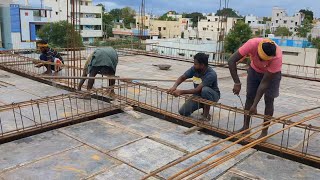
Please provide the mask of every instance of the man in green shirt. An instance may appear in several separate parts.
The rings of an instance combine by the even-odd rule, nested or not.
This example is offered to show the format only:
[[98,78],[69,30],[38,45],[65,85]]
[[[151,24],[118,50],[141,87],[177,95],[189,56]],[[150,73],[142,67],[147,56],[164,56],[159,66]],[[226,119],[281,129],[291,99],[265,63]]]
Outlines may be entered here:
[[[89,74],[89,77],[94,77],[98,74],[110,76],[114,76],[116,72],[116,67],[118,63],[118,55],[116,51],[111,47],[106,47],[108,48],[100,48],[95,50],[88,58],[85,64],[82,76],[86,78]],[[92,88],[94,83],[94,79],[89,79],[88,81],[87,90],[93,89]],[[86,79],[81,79],[77,89],[80,91],[83,84],[84,84],[85,80]],[[109,80],[109,85],[111,86],[115,84],[115,79],[111,80],[113,79]]]

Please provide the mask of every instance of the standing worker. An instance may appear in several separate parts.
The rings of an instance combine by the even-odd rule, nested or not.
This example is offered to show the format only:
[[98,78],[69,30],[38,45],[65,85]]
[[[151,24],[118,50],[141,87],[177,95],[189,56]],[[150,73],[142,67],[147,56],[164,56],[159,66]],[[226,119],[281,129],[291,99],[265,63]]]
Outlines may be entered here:
[[[86,62],[84,67],[82,76],[86,78],[89,73],[89,77],[94,77],[98,74],[110,76],[114,76],[116,72],[116,68],[118,63],[118,55],[116,51],[111,47],[106,47],[108,48],[101,48],[97,49],[90,55],[89,56]],[[88,81],[87,90],[93,89],[92,88],[94,83],[94,79],[89,79]],[[78,90],[80,91],[83,84],[84,84],[85,80],[86,79],[81,79],[81,80],[78,86]],[[109,86],[113,86],[115,83],[115,79],[110,79],[109,82]]]
[[55,65],[53,65],[42,63],[38,63],[34,66],[38,68],[45,66],[47,70],[42,74],[51,74],[52,72],[52,70],[56,73],[60,71],[62,69],[61,66],[64,62],[63,59],[59,53],[53,49],[49,47],[47,41],[43,40],[41,40],[37,45],[41,52],[40,59],[41,61],[52,62],[50,63],[55,63]]
[[[249,111],[249,114],[252,115],[257,113],[257,106],[263,95],[264,95],[265,105],[265,110],[264,114],[269,117],[273,116],[274,110],[274,99],[279,96],[279,90],[281,78],[282,58],[282,52],[279,46],[275,44],[276,43],[269,39],[259,38],[254,38],[249,40],[233,54],[230,58],[228,63],[230,72],[234,82],[233,94],[239,95],[241,88],[241,83],[238,76],[237,71],[237,62],[247,56],[250,56],[251,62],[250,66],[248,70],[247,83],[247,93],[246,97],[245,110]],[[243,127],[238,132],[245,130],[249,128],[250,120],[250,116],[244,114],[244,123]],[[267,128],[262,131],[262,132],[259,138],[266,136],[269,133]],[[264,121],[270,120],[267,117]]]
[[[216,72],[212,68],[208,66],[208,55],[201,53],[197,53],[194,57],[194,65],[181,76],[177,80],[173,86],[173,87],[168,90],[168,93],[173,95],[177,97],[183,94],[193,94],[193,96],[197,96],[202,98],[208,100],[216,102],[220,99],[220,92],[218,87],[217,76]],[[201,120],[205,121],[209,121],[211,118],[209,113],[210,107],[209,105],[206,105],[193,101],[191,97],[179,110],[179,114],[186,116],[190,116],[192,113],[198,109],[203,108],[203,112]],[[193,78],[194,89],[186,90],[180,90],[176,88],[187,79]]]

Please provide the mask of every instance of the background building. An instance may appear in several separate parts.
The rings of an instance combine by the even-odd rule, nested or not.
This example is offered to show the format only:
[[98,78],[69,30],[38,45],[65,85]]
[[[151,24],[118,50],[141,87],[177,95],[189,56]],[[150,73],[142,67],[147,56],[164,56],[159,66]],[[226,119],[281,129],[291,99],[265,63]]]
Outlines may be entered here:
[[302,24],[304,17],[303,13],[298,12],[296,13],[292,16],[288,16],[288,15],[285,9],[278,7],[273,7],[272,12],[272,17],[271,22],[272,20],[271,28],[271,32],[275,32],[278,27],[286,27],[290,30],[289,31],[294,33],[294,35],[297,31],[298,26],[299,26]]
[[224,37],[233,27],[239,18],[230,17],[226,18],[225,17],[217,16],[211,15],[213,16],[206,16],[206,18],[205,19],[201,19],[198,23],[198,27],[192,30],[185,30],[184,33],[184,38],[192,39],[209,40],[218,41],[220,37]]
[[[77,17],[80,17],[80,25],[81,35],[83,39],[84,42],[94,42],[95,39],[100,39],[103,37],[102,24],[102,7],[100,6],[96,6],[92,4],[92,0],[74,0],[78,2],[74,2],[80,6],[80,14],[77,14]],[[52,7],[52,22],[67,20],[67,0],[44,0],[44,4],[47,6]],[[69,11],[69,18],[71,15],[71,7],[72,6],[68,5]],[[69,0],[69,4],[70,3],[72,2]]]
[[17,4],[10,4],[1,6],[0,9],[1,25],[2,29],[1,33],[2,37],[2,46],[7,49],[27,49],[36,48],[35,40],[38,40],[36,33],[44,24],[51,22],[51,15],[52,11],[50,7],[39,7],[25,6]]
[[254,35],[260,33],[261,35],[265,35],[265,32],[268,28],[270,31],[271,25],[271,21],[265,21],[264,22],[263,17],[258,17],[251,14],[245,17],[245,23],[249,25]]

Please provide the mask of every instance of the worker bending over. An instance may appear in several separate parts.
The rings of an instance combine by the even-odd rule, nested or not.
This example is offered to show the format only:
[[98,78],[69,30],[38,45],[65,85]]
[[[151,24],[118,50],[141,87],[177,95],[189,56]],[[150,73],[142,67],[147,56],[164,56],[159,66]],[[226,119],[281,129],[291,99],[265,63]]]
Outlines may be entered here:
[[[114,76],[116,72],[116,68],[118,63],[118,55],[116,51],[111,47],[106,47],[108,48],[101,48],[97,49],[90,55],[89,56],[86,62],[84,67],[82,76],[86,78],[88,74],[89,76],[90,77],[94,77],[98,74],[110,76]],[[87,90],[93,89],[92,88],[94,83],[94,79],[89,79],[88,81]],[[78,86],[78,90],[80,91],[83,84],[84,84],[85,80],[86,79],[81,79],[81,80]],[[109,83],[110,87],[111,86],[115,84],[115,80],[110,78]]]
[[[245,110],[249,110],[249,114],[257,114],[257,106],[263,95],[264,95],[265,105],[265,109],[264,114],[268,116],[273,116],[274,110],[274,99],[279,96],[279,90],[281,78],[282,58],[282,52],[279,46],[276,45],[273,41],[269,39],[258,38],[254,38],[249,40],[233,54],[230,58],[228,63],[230,72],[234,82],[233,94],[239,95],[241,88],[241,83],[238,76],[237,71],[237,62],[246,56],[250,56],[251,62],[250,66],[248,70],[247,83],[247,93],[246,97]],[[249,128],[250,120],[250,116],[244,114],[244,125],[239,131],[245,130]],[[261,132],[260,138],[266,136],[268,133],[268,127]],[[269,120],[269,118],[266,118],[265,121]]]

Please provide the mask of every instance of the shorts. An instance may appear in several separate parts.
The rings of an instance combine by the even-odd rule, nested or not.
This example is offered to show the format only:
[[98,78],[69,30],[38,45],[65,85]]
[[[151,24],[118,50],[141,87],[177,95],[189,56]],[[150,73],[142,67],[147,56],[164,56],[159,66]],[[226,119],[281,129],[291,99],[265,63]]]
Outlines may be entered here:
[[[263,73],[259,73],[257,72],[250,66],[248,70],[247,69],[248,74],[247,79],[247,98],[254,99],[256,95],[258,88],[262,80],[264,75]],[[275,74],[268,87],[264,95],[269,98],[275,98],[279,96],[280,83],[281,79],[281,72],[279,72]]]
[[89,74],[96,75],[96,74],[107,75],[115,75],[115,72],[111,67],[107,66],[93,66],[90,71]]

